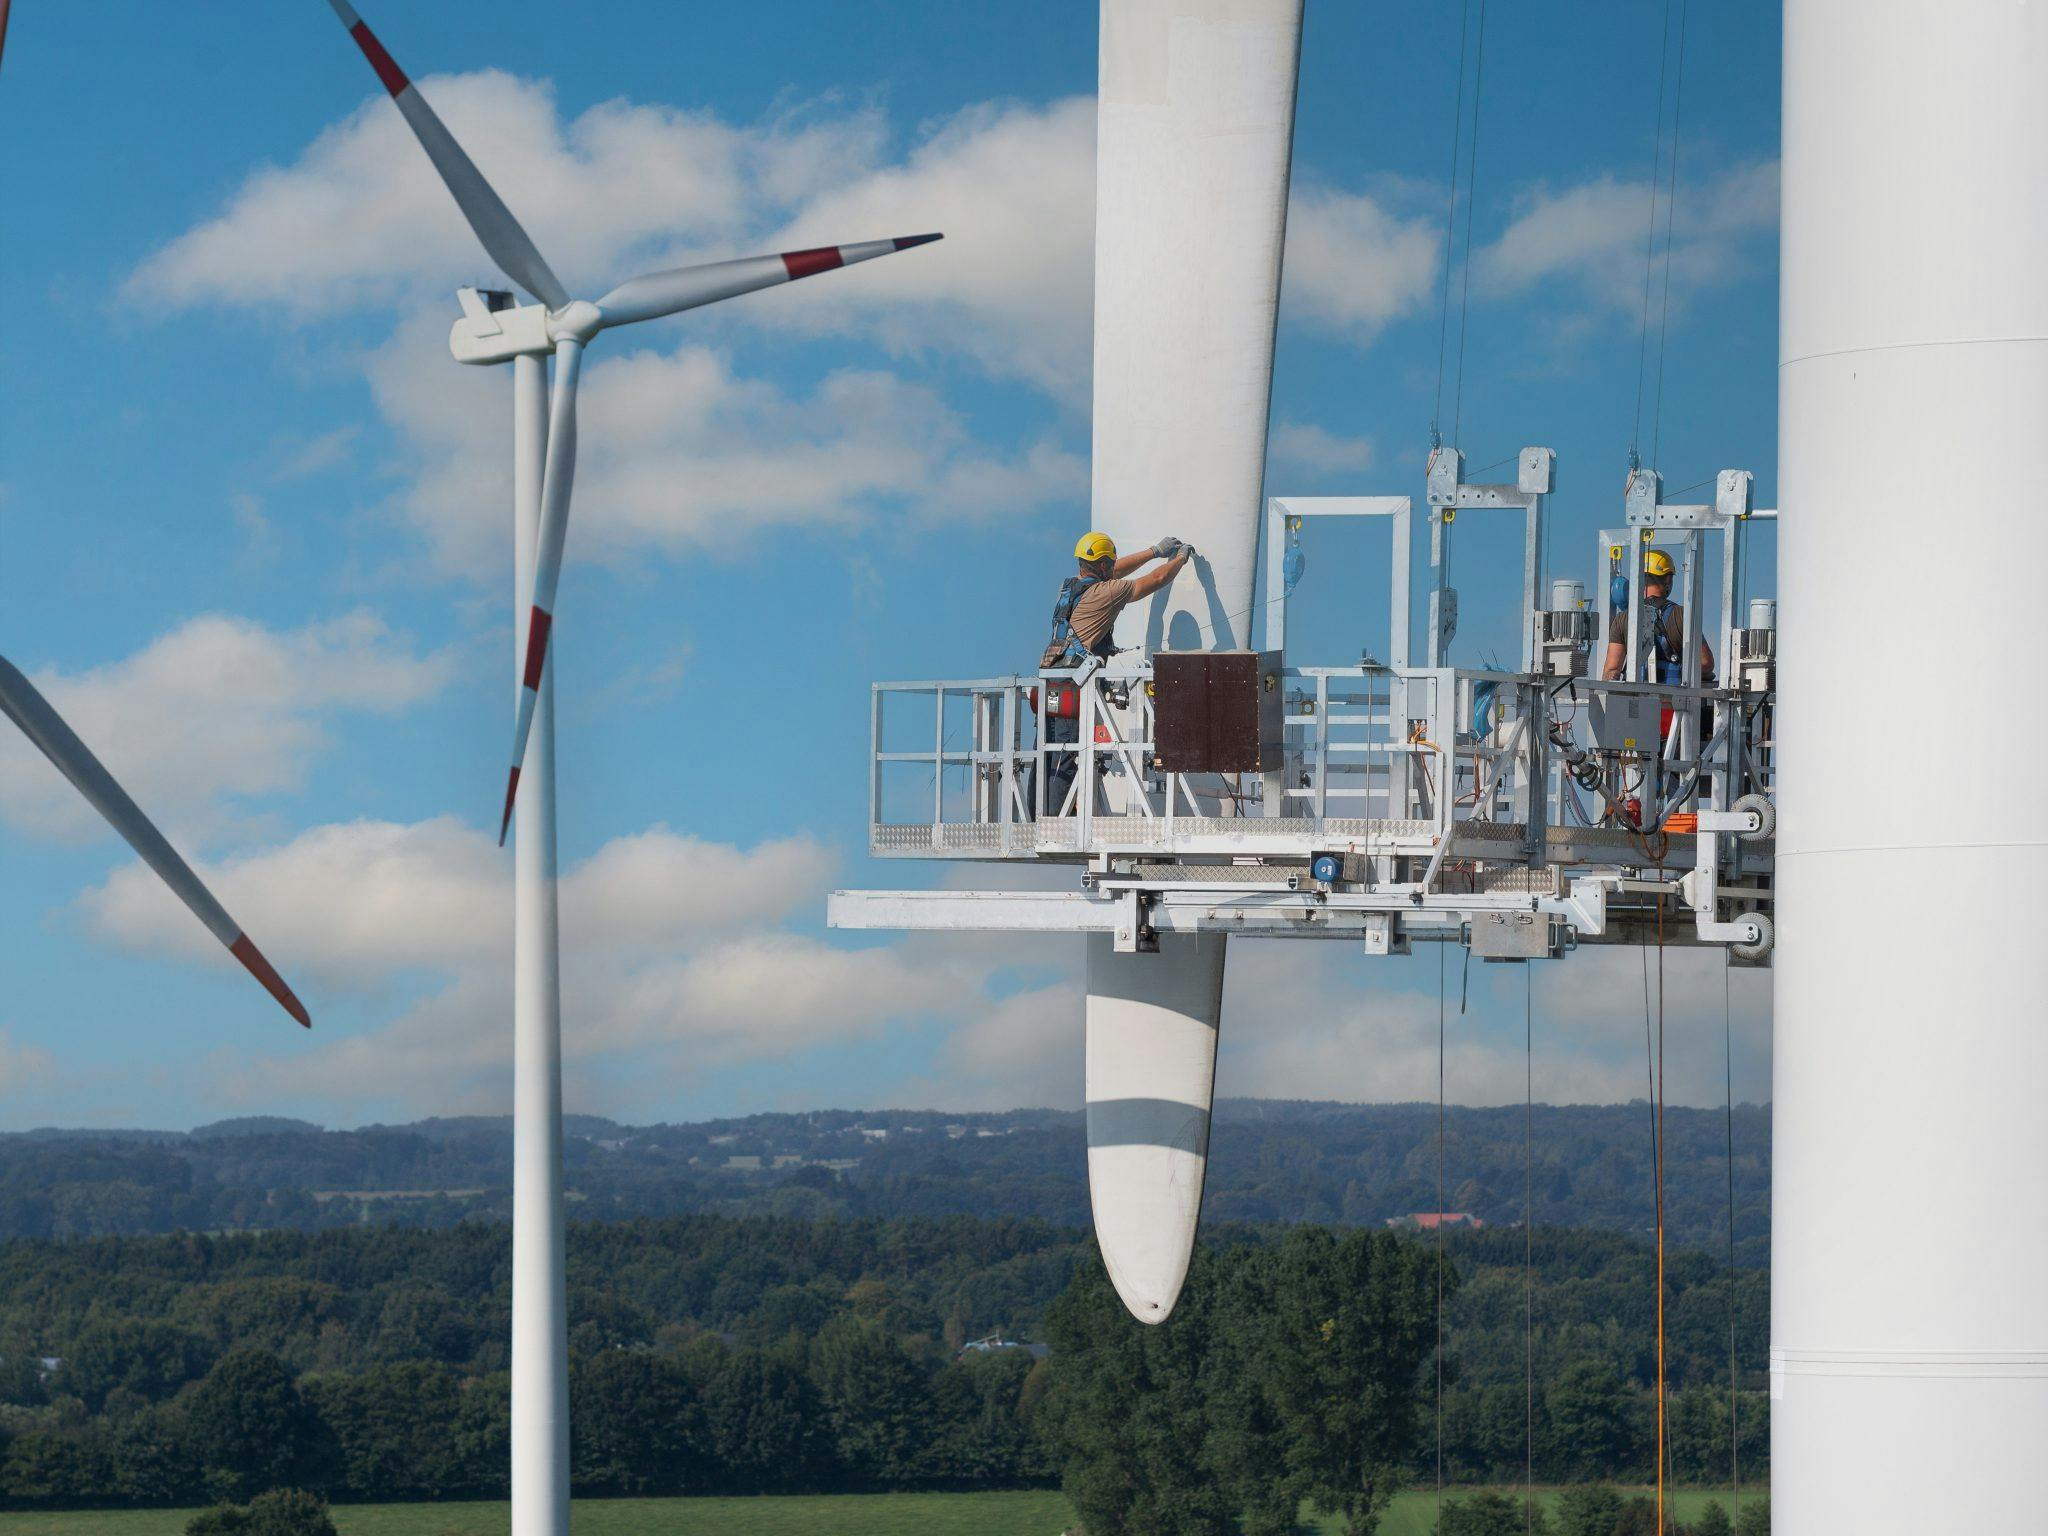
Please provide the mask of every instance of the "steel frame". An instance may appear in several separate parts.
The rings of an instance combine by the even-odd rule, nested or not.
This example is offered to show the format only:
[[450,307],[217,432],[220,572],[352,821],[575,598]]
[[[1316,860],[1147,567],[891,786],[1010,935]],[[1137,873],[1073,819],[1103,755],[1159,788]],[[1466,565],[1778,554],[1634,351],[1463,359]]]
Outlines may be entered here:
[[[1394,536],[1386,663],[1280,667],[1286,749],[1280,770],[1230,780],[1165,773],[1155,765],[1150,659],[1128,656],[1032,675],[873,684],[869,781],[870,851],[877,856],[1062,863],[1078,867],[1079,891],[835,891],[827,912],[834,927],[1108,932],[1119,950],[1149,948],[1163,932],[1353,940],[1372,953],[1399,953],[1414,940],[1464,942],[1485,958],[1521,959],[1587,942],[1637,942],[1662,921],[1668,941],[1729,945],[1743,962],[1765,961],[1772,945],[1770,771],[1756,733],[1770,693],[1701,685],[1698,662],[1702,535],[1722,535],[1721,656],[1732,654],[1741,533],[1752,519],[1747,471],[1722,471],[1713,505],[1665,505],[1655,473],[1635,471],[1624,496],[1624,527],[1602,531],[1602,557],[1658,542],[1679,550],[1688,647],[1683,685],[1640,681],[1634,644],[1620,680],[1541,672],[1544,504],[1554,465],[1548,449],[1523,449],[1514,485],[1466,485],[1456,450],[1437,450],[1427,474],[1432,563],[1427,665],[1409,661],[1412,507],[1409,497],[1273,497],[1265,505],[1267,646],[1285,648],[1288,602],[1282,565],[1288,529],[1320,517],[1386,517]],[[1524,515],[1522,670],[1509,672],[1445,665],[1456,625],[1450,533],[1459,510],[1492,507]],[[1673,714],[1663,753],[1606,753],[1592,739],[1589,704],[1634,695]],[[1024,716],[1055,687],[1076,689],[1079,741],[1067,746],[1025,737]],[[884,743],[892,704],[930,707],[929,746]],[[1061,805],[1035,803],[1062,757],[1077,765]],[[1603,582],[1594,650],[1604,656],[1611,610]],[[1640,634],[1640,581],[1631,580],[1629,632]],[[964,708],[970,740],[956,747],[950,713]],[[1579,798],[1583,785],[1603,802],[1596,815]],[[1711,730],[1700,741],[1700,708],[1711,710]],[[898,778],[911,775],[909,815]]]

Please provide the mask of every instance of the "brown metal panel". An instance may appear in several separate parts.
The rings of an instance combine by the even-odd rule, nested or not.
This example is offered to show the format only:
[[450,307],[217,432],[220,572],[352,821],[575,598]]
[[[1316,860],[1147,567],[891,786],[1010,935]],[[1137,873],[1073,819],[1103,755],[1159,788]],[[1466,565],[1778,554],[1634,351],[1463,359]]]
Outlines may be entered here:
[[1195,773],[1215,771],[1208,765],[1210,730],[1209,654],[1204,652],[1159,652],[1153,658],[1154,677],[1155,749],[1163,770],[1174,773]]

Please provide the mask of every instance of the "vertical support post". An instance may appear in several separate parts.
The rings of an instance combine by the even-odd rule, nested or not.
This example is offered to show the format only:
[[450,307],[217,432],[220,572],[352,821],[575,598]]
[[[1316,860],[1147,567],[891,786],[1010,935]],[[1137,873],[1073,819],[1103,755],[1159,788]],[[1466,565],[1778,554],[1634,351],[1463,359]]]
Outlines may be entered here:
[[[1409,689],[1404,673],[1411,659],[1412,504],[1405,504],[1393,516],[1390,593],[1391,632],[1389,662],[1394,670],[1389,674],[1387,738],[1390,743],[1405,742],[1409,709]],[[1407,818],[1413,805],[1414,754],[1396,750],[1388,756],[1388,818]]]
[[933,837],[934,847],[938,845],[943,822],[945,714],[947,691],[942,685],[936,689],[935,702],[933,799],[932,814]]
[[870,838],[872,842],[874,828],[881,823],[881,763],[884,691],[879,686],[871,684],[871,747],[869,763],[869,812]]
[[[539,686],[517,805],[514,847],[514,1090],[513,1257],[510,1424],[512,1536],[569,1536],[569,1446],[554,774],[553,684],[561,650],[557,640]],[[549,406],[545,359],[525,354],[514,359],[514,705],[519,696],[539,525]]]
[[1286,508],[1278,497],[1266,500],[1264,527],[1266,609],[1265,620],[1264,650],[1284,651],[1286,628],[1286,595],[1284,566]]

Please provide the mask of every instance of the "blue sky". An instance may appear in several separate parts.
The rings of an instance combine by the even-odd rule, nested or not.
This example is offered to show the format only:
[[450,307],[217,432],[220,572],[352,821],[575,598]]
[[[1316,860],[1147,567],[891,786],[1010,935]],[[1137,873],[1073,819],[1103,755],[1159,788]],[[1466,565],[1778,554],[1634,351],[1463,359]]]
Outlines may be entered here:
[[[585,376],[585,451],[556,639],[570,1106],[633,1120],[810,1105],[1074,1103],[1079,1089],[1074,945],[839,938],[821,928],[829,886],[926,883],[944,871],[864,856],[866,685],[874,677],[990,675],[1030,664],[1085,510],[1094,7],[785,1],[693,8],[608,0],[581,7],[383,0],[366,15],[578,292],[682,260],[944,228],[945,244],[602,341]],[[1,179],[10,352],[0,424],[0,649],[37,679],[188,851],[313,1007],[316,1034],[295,1031],[16,740],[0,741],[0,1124],[189,1123],[262,1110],[348,1123],[507,1104],[505,858],[491,845],[511,668],[506,376],[455,366],[444,348],[454,286],[492,273],[353,47],[318,0],[165,8],[76,0],[17,9],[0,86]],[[1475,470],[1535,442],[1558,451],[1553,564],[1590,578],[1593,530],[1616,518],[1632,435],[1677,491],[1731,465],[1756,472],[1758,505],[1775,504],[1777,8],[1694,7],[1688,30],[1663,409],[1635,408],[1661,7],[1637,1],[1488,14],[1459,437]],[[1459,10],[1308,1],[1269,491],[1419,493],[1431,417]],[[1262,945],[1234,956],[1219,1092],[1409,1099],[1435,1091],[1435,958],[1376,966],[1317,946]],[[1539,973],[1540,1096],[1621,1098],[1642,1080],[1639,959],[1603,953]],[[1455,1021],[1451,1097],[1486,1103],[1520,1095],[1520,973],[1474,967],[1469,1014]],[[1338,661],[1373,639],[1345,575],[1379,598],[1372,550],[1334,537],[1312,548],[1295,649]],[[1711,1103],[1721,1088],[1718,968],[1681,956],[1673,1096]],[[1512,539],[1461,545],[1465,656],[1509,646]],[[1739,1095],[1768,1093],[1767,987],[1737,980]]]

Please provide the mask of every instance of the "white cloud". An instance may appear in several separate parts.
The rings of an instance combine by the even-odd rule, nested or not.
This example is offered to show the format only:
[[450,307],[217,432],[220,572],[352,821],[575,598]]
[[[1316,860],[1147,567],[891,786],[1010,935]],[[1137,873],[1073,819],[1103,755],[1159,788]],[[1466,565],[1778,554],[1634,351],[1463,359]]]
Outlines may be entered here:
[[[1611,174],[1560,189],[1540,184],[1517,199],[1515,215],[1502,235],[1473,258],[1480,289],[1493,298],[1514,297],[1548,281],[1576,284],[1593,306],[1636,318],[1640,313],[1650,191],[1646,182],[1620,180]],[[1777,227],[1778,165],[1768,160],[1730,168],[1703,183],[1680,184],[1671,243],[1671,292],[1674,306],[1703,289],[1732,280],[1747,269],[1748,243]],[[1652,304],[1661,302],[1665,208],[1660,200]]]
[[[1093,182],[1093,101],[978,105],[932,126],[899,158],[888,155],[884,125],[872,111],[731,125],[707,114],[613,100],[565,121],[547,84],[486,72],[426,79],[421,88],[511,206],[571,291],[593,298],[636,271],[754,252],[943,230],[946,243],[738,303],[718,317],[817,332],[863,331],[899,349],[965,353],[991,372],[1071,393],[1086,384]],[[488,276],[492,269],[400,117],[381,95],[363,102],[289,164],[252,173],[218,216],[175,238],[133,273],[126,290],[134,302],[267,309],[301,321],[365,304],[407,303]]]
[[[817,904],[832,868],[825,849],[801,837],[741,849],[656,828],[609,842],[561,878],[565,1054],[579,1082],[623,1063],[646,1082],[669,1080],[684,1067],[787,1058],[815,1047],[871,1037],[892,1023],[950,1009],[976,988],[959,967],[914,963],[895,949],[848,950],[788,932],[778,925]],[[323,1036],[254,1062],[220,1060],[208,1072],[224,1103],[317,1103],[342,1111],[450,1112],[451,1107],[504,1107],[510,1068],[511,860],[484,833],[442,817],[417,824],[362,822],[317,827],[281,846],[200,871],[319,1014],[350,997],[372,1005],[397,982],[425,977],[436,989],[383,1025],[335,1041]],[[217,949],[141,865],[127,865],[81,901],[98,936],[128,949],[218,963]]]
[[[447,816],[413,824],[367,821],[316,826],[280,846],[199,869],[227,907],[242,917],[281,969],[288,965],[330,991],[376,989],[401,972],[450,970],[485,961],[510,967],[511,858],[485,833]],[[656,828],[614,840],[561,877],[564,946],[621,955],[692,950],[746,928],[776,921],[817,892],[831,865],[825,850],[806,838],[787,839],[745,851]],[[215,946],[145,867],[130,863],[83,899],[87,915],[100,935],[128,948],[211,959]]]
[[833,331],[868,330],[895,351],[936,350],[964,353],[993,376],[1022,379],[1077,403],[1084,399],[1090,369],[1095,125],[1093,98],[1074,97],[1041,107],[1007,103],[974,106],[937,125],[899,164],[877,164],[845,186],[821,192],[796,213],[772,243],[798,246],[937,230],[947,235],[944,243],[861,269],[862,281],[840,287],[806,283],[760,309],[762,322]]
[[[44,668],[33,680],[133,797],[160,823],[205,832],[230,820],[239,801],[294,790],[327,741],[322,717],[338,711],[394,713],[434,694],[451,676],[450,657],[419,654],[367,610],[340,618],[285,632],[226,615],[204,615],[186,622],[126,659],[74,674]],[[0,815],[21,831],[77,838],[103,828],[95,815],[47,761],[14,732],[0,732]]]
[[[875,155],[881,125],[865,113],[814,124],[775,122],[741,130],[705,114],[610,100],[564,122],[548,84],[487,71],[424,79],[419,86],[572,289],[593,296],[646,264],[639,261],[686,231],[694,241],[725,241],[745,234],[764,195],[785,207],[826,185],[837,184]],[[401,117],[379,92],[324,132],[291,165],[260,168],[245,181],[219,216],[181,235],[148,259],[127,284],[132,300],[184,306],[203,303],[269,309],[300,320],[489,276],[490,264]]]
[[[976,442],[962,417],[934,390],[883,370],[839,369],[805,393],[739,373],[723,351],[686,343],[669,353],[649,349],[595,354],[580,394],[580,439],[572,547],[580,557],[618,558],[637,551],[741,546],[765,530],[794,525],[854,526],[883,511],[937,519],[1008,516],[1086,494],[1086,462],[1048,439],[1006,454]],[[422,317],[406,325],[369,365],[378,408],[400,435],[414,482],[400,494],[399,509],[452,570],[492,570],[503,557],[503,508],[511,493],[503,379],[447,365],[438,320]]]
[[1326,475],[1365,470],[1374,463],[1375,445],[1370,438],[1340,436],[1314,424],[1284,423],[1274,429],[1269,451],[1271,466],[1276,471]]
[[1441,254],[1441,224],[1428,215],[1406,217],[1390,209],[1380,196],[1298,184],[1290,200],[1282,297],[1283,315],[1343,331],[1358,343],[1370,342],[1386,324],[1424,307],[1432,294]]
[[0,1029],[0,1095],[12,1100],[50,1082],[55,1076],[54,1065],[47,1051],[35,1047],[16,1046],[7,1031]]

